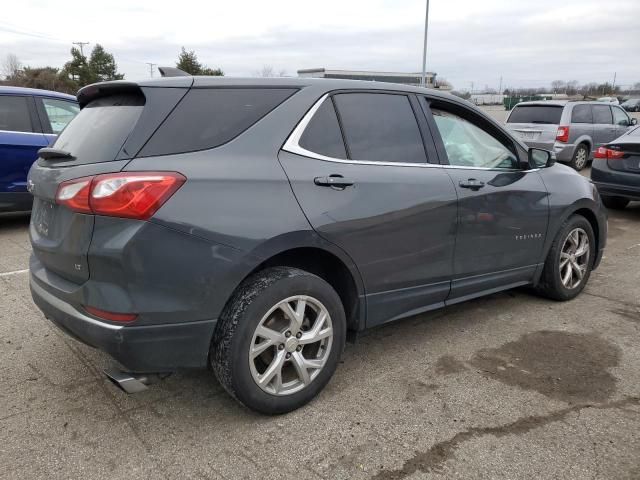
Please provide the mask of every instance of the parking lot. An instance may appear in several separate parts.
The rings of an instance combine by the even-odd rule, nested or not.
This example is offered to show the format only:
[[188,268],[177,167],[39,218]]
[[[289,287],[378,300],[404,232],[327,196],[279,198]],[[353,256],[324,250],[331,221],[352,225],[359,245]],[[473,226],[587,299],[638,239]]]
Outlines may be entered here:
[[128,396],[109,383],[101,372],[111,361],[104,355],[69,338],[46,321],[31,300],[28,284],[28,218],[0,218],[0,437],[0,478],[298,478],[302,479],[533,478],[640,478],[640,217],[640,202],[621,212],[610,212],[608,246],[600,268],[593,274],[585,291],[574,301],[560,304],[540,298],[523,289],[494,295],[376,329],[348,346],[334,379],[313,403],[286,416],[270,417],[257,415],[237,405],[218,385],[211,372],[180,372],[136,395]]

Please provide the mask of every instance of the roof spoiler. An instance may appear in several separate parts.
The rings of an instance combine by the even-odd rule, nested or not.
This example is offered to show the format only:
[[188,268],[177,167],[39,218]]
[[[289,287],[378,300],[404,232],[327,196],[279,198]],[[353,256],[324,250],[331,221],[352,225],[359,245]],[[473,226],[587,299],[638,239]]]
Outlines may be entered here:
[[158,69],[162,77],[172,77],[191,76],[190,74],[180,69],[173,67],[160,67],[159,65]]
[[83,108],[90,102],[98,98],[114,94],[129,93],[141,93],[140,87],[137,83],[126,81],[109,81],[88,85],[82,88],[78,91],[77,98],[80,107]]

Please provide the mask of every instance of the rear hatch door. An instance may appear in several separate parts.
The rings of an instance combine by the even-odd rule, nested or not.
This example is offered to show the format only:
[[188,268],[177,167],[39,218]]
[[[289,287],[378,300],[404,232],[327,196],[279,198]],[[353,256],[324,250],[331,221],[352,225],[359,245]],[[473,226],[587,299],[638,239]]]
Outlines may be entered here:
[[[184,88],[141,87],[131,83],[110,82],[87,87],[78,94],[82,110],[61,133],[51,148],[68,153],[70,157],[39,158],[30,170],[28,184],[30,190],[34,197],[34,202],[30,226],[30,237],[34,255],[47,272],[52,272],[69,281],[79,284],[89,279],[89,272],[87,256],[94,227],[94,215],[78,213],[56,203],[56,194],[60,184],[67,180],[121,171],[141,148],[155,130],[188,90],[188,86]],[[37,275],[46,272],[33,272]],[[190,87],[192,79],[188,77]]]
[[550,148],[555,142],[558,127],[560,123],[563,110],[563,105],[548,105],[532,104],[515,106],[507,120],[506,125],[508,129],[530,146],[538,146],[541,148]]

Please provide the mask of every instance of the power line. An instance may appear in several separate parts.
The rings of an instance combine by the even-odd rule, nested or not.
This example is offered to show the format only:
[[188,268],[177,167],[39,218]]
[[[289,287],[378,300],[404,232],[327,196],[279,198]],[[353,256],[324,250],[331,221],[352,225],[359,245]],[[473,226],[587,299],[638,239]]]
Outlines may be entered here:
[[148,66],[149,64],[150,73],[150,77],[153,77],[153,67],[156,66],[157,66],[157,64],[150,62],[145,62]]
[[89,42],[71,42],[72,44],[77,45],[79,46],[81,53],[81,54],[84,58],[83,47],[84,45],[88,45],[91,43]]

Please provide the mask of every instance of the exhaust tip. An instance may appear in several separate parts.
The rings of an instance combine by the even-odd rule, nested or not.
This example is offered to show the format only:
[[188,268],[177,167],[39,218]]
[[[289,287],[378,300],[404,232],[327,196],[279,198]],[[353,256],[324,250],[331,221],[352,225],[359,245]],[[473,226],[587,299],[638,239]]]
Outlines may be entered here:
[[103,371],[104,373],[111,382],[128,394],[138,393],[147,389],[147,377],[136,377],[129,373],[121,371],[115,368],[110,368]]

